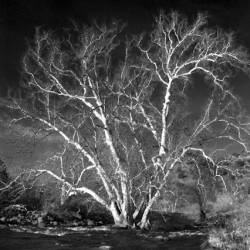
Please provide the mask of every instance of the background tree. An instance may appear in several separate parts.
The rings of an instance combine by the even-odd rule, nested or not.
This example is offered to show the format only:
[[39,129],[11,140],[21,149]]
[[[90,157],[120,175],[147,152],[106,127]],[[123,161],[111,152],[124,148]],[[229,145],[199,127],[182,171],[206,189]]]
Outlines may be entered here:
[[[160,12],[150,37],[141,35],[127,40],[124,47],[125,53],[123,60],[118,63],[114,56],[121,48],[117,37],[124,26],[115,21],[110,26],[94,24],[90,27],[73,24],[73,28],[65,30],[66,34],[63,40],[50,31],[46,32],[37,29],[34,41],[30,43],[22,61],[23,71],[22,88],[19,94],[11,97],[12,103],[9,107],[15,111],[15,118],[10,119],[12,124],[18,123],[35,131],[34,135],[41,140],[49,136],[57,136],[60,149],[54,154],[50,153],[46,160],[26,171],[37,176],[48,174],[62,183],[61,189],[64,194],[79,192],[87,193],[111,212],[116,224],[131,225],[141,209],[143,214],[140,224],[141,228],[147,227],[149,211],[166,185],[175,167],[183,165],[189,152],[198,152],[204,159],[214,175],[218,175],[212,156],[208,154],[206,148],[217,140],[226,139],[237,142],[247,150],[245,138],[248,134],[247,118],[242,115],[238,100],[228,89],[228,80],[235,69],[247,72],[249,62],[248,55],[243,47],[236,45],[232,33],[227,33],[216,28],[209,30],[206,15],[200,13],[196,20],[190,24],[185,17],[173,12],[168,15]],[[192,115],[188,114],[186,90],[195,73],[201,73],[211,89],[206,107],[199,120],[194,123]]]
[[219,167],[218,171],[223,180],[225,188],[226,191],[243,200],[249,195],[250,191],[249,181],[250,175],[250,165],[249,152],[243,152],[239,153],[233,153],[232,155],[221,157],[217,160],[217,163]]
[[0,158],[0,209],[1,209],[12,203],[13,203],[19,198],[22,193],[26,188],[21,177],[22,177],[23,174],[19,175],[15,178],[12,177],[4,163]]
[[177,184],[183,191],[187,200],[191,203],[196,203],[199,205],[199,209],[200,221],[204,221],[206,218],[207,207],[207,203],[216,200],[216,194],[223,191],[220,189],[221,181],[216,179],[213,171],[211,171],[211,166],[207,166],[207,164],[211,164],[211,162],[207,162],[202,155],[198,153],[194,154],[191,152],[188,157],[188,160],[185,167],[179,169],[179,173],[176,180]]
[[[1,159],[0,161],[0,188],[4,187],[9,181],[9,176],[6,168],[4,164],[4,161],[3,163]],[[1,204],[0,205],[1,209],[5,204],[8,196],[6,192],[2,192],[0,191]]]
[[1,187],[8,183],[10,181],[10,177],[8,172],[7,171],[6,167],[3,161],[0,158],[0,183]]

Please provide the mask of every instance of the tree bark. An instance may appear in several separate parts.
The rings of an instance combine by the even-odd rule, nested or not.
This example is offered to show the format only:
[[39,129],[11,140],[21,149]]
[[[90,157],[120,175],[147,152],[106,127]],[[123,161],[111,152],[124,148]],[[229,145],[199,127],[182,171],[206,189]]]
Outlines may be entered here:
[[206,214],[203,208],[201,206],[200,211],[200,222],[204,222],[206,219]]
[[123,228],[128,227],[132,227],[133,223],[133,219],[130,207],[129,208],[129,204],[125,206],[118,206],[117,200],[116,199],[112,199],[111,201],[110,208],[111,209],[109,209],[113,217],[115,226],[121,227]]

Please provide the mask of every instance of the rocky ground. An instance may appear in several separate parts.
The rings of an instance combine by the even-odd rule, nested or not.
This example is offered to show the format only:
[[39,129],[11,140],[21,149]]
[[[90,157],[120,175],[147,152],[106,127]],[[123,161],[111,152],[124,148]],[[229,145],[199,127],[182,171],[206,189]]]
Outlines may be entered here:
[[11,206],[2,211],[0,218],[1,227],[0,230],[0,250],[14,249],[27,250],[29,249],[34,250],[44,249],[48,250],[67,249],[134,249],[157,249],[180,250],[185,248],[185,250],[192,250],[201,249],[201,245],[206,241],[207,237],[203,228],[197,225],[192,221],[183,217],[178,214],[166,215],[162,215],[155,213],[151,213],[152,230],[143,232],[139,230],[133,230],[119,229],[115,228],[111,225],[105,225],[105,221],[99,219],[95,220],[87,219],[83,219],[79,216],[72,220],[64,220],[39,211],[29,211],[23,206],[18,205]]
[[106,223],[106,221],[98,220],[98,218],[95,220],[87,219],[83,219],[81,215],[77,213],[73,212],[70,213],[70,218],[63,218],[57,215],[40,211],[34,210],[36,211],[28,211],[25,206],[21,205],[12,205],[5,208],[0,214],[0,224],[8,224],[15,225],[13,224],[28,225],[34,225],[40,228],[47,226],[63,226],[61,225],[68,226],[93,226],[102,225]]

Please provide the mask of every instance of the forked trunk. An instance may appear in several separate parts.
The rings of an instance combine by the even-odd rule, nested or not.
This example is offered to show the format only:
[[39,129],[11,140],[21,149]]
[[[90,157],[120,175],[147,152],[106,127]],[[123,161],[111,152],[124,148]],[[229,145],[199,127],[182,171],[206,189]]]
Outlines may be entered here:
[[148,216],[152,206],[156,200],[160,193],[159,190],[163,187],[163,183],[161,186],[151,198],[150,196],[150,198],[143,213],[142,218],[140,224],[139,222],[140,229],[144,229],[149,230],[151,226],[149,221]]
[[145,210],[144,209],[143,215],[139,224],[137,225],[141,228],[139,229],[144,229],[149,230],[151,226],[150,225],[149,218],[148,220],[148,215],[150,211],[151,206],[148,206],[148,204]]
[[122,207],[123,206],[118,206],[118,204],[116,200],[114,198],[111,202],[110,207],[110,211],[112,214],[114,220],[115,226],[123,228],[130,227],[132,227],[133,223],[133,219],[131,211],[129,206],[124,206],[123,210]]
[[200,222],[204,222],[206,219],[206,213],[202,207],[200,209]]

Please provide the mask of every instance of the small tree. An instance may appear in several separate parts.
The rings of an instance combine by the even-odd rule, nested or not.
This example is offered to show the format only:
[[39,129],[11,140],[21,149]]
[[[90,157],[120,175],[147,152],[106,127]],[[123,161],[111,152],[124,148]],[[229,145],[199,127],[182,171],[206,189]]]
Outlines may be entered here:
[[8,194],[7,190],[3,191],[1,191],[1,188],[5,187],[10,181],[11,180],[8,172],[7,171],[6,167],[3,161],[0,158],[0,199],[1,201],[0,208],[8,204]]
[[15,179],[11,177],[10,173],[8,172],[7,168],[2,160],[0,160],[0,209],[6,206],[11,203],[15,202],[18,198],[20,194],[23,190],[23,185],[20,185],[20,181],[18,181],[18,180],[20,176],[19,176],[16,178]]
[[0,186],[2,187],[7,184],[10,180],[11,179],[8,172],[7,171],[6,167],[3,161],[0,158]]
[[250,161],[249,152],[243,152],[239,153],[235,153],[231,155],[223,157],[221,157],[218,161],[219,170],[218,171],[221,177],[222,177],[225,184],[226,190],[228,192],[235,196],[241,197],[241,199],[245,199],[250,193],[249,178],[250,180]]
[[[87,193],[111,212],[116,224],[131,225],[141,210],[143,215],[140,224],[141,228],[147,227],[149,211],[166,185],[173,169],[185,162],[186,155],[191,151],[200,153],[216,176],[218,172],[211,156],[206,150],[206,145],[225,138],[238,143],[247,149],[247,145],[244,140],[247,131],[237,98],[227,88],[229,79],[235,69],[247,72],[249,61],[248,56],[244,48],[235,44],[233,34],[217,29],[208,29],[206,14],[199,14],[194,22],[189,24],[186,18],[175,12],[166,15],[162,11],[155,20],[155,25],[149,39],[142,35],[125,41],[125,58],[118,62],[114,55],[118,49],[118,35],[124,26],[114,21],[110,26],[94,24],[90,27],[73,24],[73,28],[65,30],[66,36],[62,40],[52,32],[45,32],[37,29],[34,41],[30,43],[22,61],[23,70],[22,89],[19,95],[11,96],[12,104],[8,107],[20,113],[10,122],[22,124],[26,127],[32,124],[26,135],[41,140],[49,136],[57,136],[61,149],[54,154],[50,153],[46,160],[26,171],[35,175],[47,174],[62,183],[61,189],[63,195],[78,192]],[[207,105],[200,119],[194,123],[186,108],[187,102],[186,89],[195,72],[204,75],[207,83],[212,87]],[[161,92],[155,97],[160,88]]]

